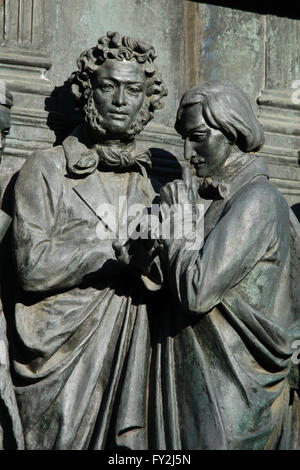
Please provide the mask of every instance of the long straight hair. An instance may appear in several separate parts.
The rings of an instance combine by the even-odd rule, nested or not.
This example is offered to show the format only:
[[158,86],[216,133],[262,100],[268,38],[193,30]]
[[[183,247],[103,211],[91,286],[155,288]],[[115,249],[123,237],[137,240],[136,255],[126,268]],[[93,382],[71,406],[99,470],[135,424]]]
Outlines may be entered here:
[[202,110],[203,116],[207,124],[212,128],[220,130],[231,142],[235,144],[244,152],[253,152],[257,151],[263,146],[265,141],[263,128],[255,115],[250,102],[247,96],[238,86],[231,82],[225,81],[212,81],[194,87],[185,92],[182,98],[178,109],[175,129],[180,133],[182,114],[184,107],[199,103],[202,105]]

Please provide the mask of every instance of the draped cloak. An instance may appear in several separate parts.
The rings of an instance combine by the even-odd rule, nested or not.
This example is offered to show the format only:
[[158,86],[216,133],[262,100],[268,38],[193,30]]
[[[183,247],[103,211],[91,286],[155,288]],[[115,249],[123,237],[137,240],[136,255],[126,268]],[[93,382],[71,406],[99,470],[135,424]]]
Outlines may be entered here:
[[[20,286],[15,307],[15,329],[14,374],[15,388],[24,432],[26,449],[103,449],[116,446],[139,449],[147,448],[147,392],[150,352],[147,291],[142,281],[116,260],[111,239],[99,239],[99,224],[110,225],[96,215],[99,204],[111,204],[117,208],[120,196],[127,197],[128,207],[137,203],[150,206],[156,194],[150,179],[138,169],[120,172],[96,170],[79,178],[68,171],[86,150],[81,128],[77,129],[61,146],[35,153],[27,160],[22,168],[15,186],[15,200],[13,250]],[[118,227],[128,224],[126,209],[116,213]]]
[[296,218],[291,214],[284,198],[268,179],[268,171],[263,159],[241,154],[230,170],[214,185],[220,195],[210,205],[204,216],[204,243],[201,250],[190,249],[195,239],[192,234],[184,240],[170,240],[164,257],[168,272],[168,279],[173,296],[164,315],[160,315],[153,330],[156,334],[155,347],[152,354],[152,397],[150,406],[152,421],[151,448],[164,450],[217,449],[299,449],[299,397],[290,385],[291,370],[299,366],[292,364],[293,343],[299,336],[300,229]]

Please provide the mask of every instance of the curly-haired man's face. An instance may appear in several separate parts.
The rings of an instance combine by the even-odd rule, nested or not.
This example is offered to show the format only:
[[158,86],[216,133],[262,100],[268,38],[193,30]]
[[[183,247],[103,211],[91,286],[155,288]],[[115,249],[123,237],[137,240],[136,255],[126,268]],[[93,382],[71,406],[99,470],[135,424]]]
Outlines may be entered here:
[[120,139],[127,135],[129,130],[135,121],[144,103],[145,93],[146,79],[143,65],[135,61],[121,61],[113,59],[107,59],[94,75],[93,84],[93,99],[98,115],[98,119],[102,127],[105,131],[105,138],[110,139]]

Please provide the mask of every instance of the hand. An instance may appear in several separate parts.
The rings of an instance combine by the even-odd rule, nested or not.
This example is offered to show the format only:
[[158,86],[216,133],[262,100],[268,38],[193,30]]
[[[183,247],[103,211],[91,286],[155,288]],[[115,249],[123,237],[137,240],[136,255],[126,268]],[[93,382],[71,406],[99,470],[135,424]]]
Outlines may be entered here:
[[197,193],[195,180],[192,178],[190,165],[186,164],[183,168],[182,175],[182,180],[176,180],[167,184],[162,188],[160,193],[161,199],[161,203],[170,206],[180,204],[182,205],[187,204],[195,205],[195,201],[196,199],[195,194]]
[[137,240],[130,239],[123,245],[117,240],[113,242],[113,246],[117,260],[122,263],[128,266],[138,274],[146,275],[150,273],[152,262],[159,252],[161,245],[159,241],[155,239],[149,239],[145,240],[140,238],[136,239]]
[[[195,182],[192,178],[190,168],[188,165],[183,168],[183,180],[176,180],[164,186],[161,190],[161,209],[163,233],[164,244],[167,246],[172,239],[180,239],[191,227],[194,231],[196,226],[197,209],[195,199]],[[165,236],[169,231],[169,237]]]
[[161,205],[166,204],[170,207],[171,206],[175,206],[178,204],[184,204],[182,203],[189,204],[188,193],[187,188],[182,180],[174,180],[161,188],[160,193]]

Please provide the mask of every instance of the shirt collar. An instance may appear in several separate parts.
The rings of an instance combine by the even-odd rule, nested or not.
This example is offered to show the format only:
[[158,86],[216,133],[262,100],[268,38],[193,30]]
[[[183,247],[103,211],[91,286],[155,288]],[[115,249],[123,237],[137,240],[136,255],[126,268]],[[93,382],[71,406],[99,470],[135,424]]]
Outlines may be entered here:
[[[71,133],[63,142],[63,146],[65,154],[67,166],[67,170],[71,173],[77,173],[76,169],[76,165],[80,158],[82,154],[86,153],[91,149],[91,159],[93,158],[92,151],[91,147],[88,145],[88,141],[84,125],[78,125]],[[96,164],[96,159],[94,159],[94,160]]]
[[257,157],[253,154],[247,154],[240,152],[231,155],[226,162],[226,164],[220,173],[210,178],[204,178],[200,179],[200,189],[204,192],[209,188],[214,190],[215,198],[225,199],[229,198],[244,185],[256,177],[261,175],[269,177],[269,172],[265,161],[263,157]]

